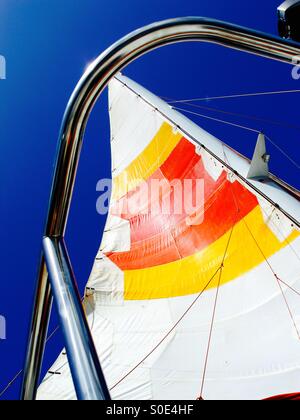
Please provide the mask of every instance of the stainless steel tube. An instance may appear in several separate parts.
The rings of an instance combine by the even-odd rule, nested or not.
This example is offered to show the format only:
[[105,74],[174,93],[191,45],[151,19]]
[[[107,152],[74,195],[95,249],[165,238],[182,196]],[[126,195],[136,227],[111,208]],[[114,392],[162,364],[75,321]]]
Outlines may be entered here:
[[[180,18],[154,24],[141,29],[125,37],[103,53],[88,69],[76,87],[68,105],[65,113],[59,138],[59,148],[46,228],[46,236],[50,238],[60,238],[64,237],[83,138],[87,121],[91,111],[97,99],[112,78],[129,63],[148,52],[162,46],[174,43],[188,41],[198,41],[214,43],[287,63],[292,63],[294,57],[300,55],[300,45],[272,36],[218,21],[204,18]],[[32,325],[23,385],[23,394],[29,399],[34,399],[40,374],[41,352],[43,348],[44,335],[40,336],[40,331],[44,329],[48,321],[45,316]],[[49,312],[51,308],[47,304],[47,299],[43,299],[37,294],[34,312]],[[45,289],[47,281],[46,275],[39,279],[38,290]],[[39,342],[39,345],[31,345]]]
[[43,242],[44,253],[54,297],[56,303],[62,330],[65,340],[65,344],[70,368],[77,396],[79,400],[109,400],[110,397],[90,331],[83,310],[80,297],[64,242],[63,240],[45,238]]
[[[36,394],[36,382],[30,379],[39,377],[48,329],[49,319],[49,315],[51,312],[53,297],[52,299],[51,286],[48,277],[44,256],[42,256],[39,271],[35,301],[28,344],[27,356],[24,371],[24,377],[26,381],[21,391],[22,392],[21,399],[24,400],[31,400]],[[31,356],[35,354],[35,358]]]

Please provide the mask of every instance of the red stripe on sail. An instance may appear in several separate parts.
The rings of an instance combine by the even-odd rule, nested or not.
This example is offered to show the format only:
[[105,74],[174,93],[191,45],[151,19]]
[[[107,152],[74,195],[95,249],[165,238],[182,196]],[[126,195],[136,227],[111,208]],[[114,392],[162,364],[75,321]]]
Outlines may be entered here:
[[[205,188],[204,195],[204,214],[203,223],[193,226],[187,224],[188,214],[184,211],[180,214],[163,215],[161,211],[155,214],[150,210],[154,203],[149,200],[148,191],[133,191],[121,200],[123,209],[133,208],[132,203],[136,203],[136,214],[129,213],[122,211],[119,215],[130,222],[131,236],[131,251],[109,254],[110,259],[123,270],[130,270],[151,267],[176,261],[194,254],[204,249],[220,238],[232,228],[233,224],[241,220],[255,208],[258,204],[257,198],[238,182],[231,183],[227,178],[227,174],[225,170],[216,182],[205,169],[201,156],[196,154],[195,147],[188,140],[183,139],[175,149],[162,167],[146,182],[149,188],[152,181],[157,180],[163,182],[158,204],[161,209],[167,201],[171,203],[170,209],[173,211],[175,207],[175,194],[170,184],[172,180],[176,179],[183,183],[185,179],[203,179]],[[196,183],[189,193],[195,195]]]

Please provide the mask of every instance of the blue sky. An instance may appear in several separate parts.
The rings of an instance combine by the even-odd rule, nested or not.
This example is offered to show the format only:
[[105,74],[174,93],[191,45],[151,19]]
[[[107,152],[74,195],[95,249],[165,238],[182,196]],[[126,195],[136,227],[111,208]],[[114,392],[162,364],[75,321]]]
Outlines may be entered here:
[[[7,80],[0,82],[0,217],[1,223],[0,314],[7,319],[7,341],[0,341],[0,389],[2,389],[23,365],[35,285],[37,265],[39,257],[59,128],[65,107],[72,91],[88,63],[113,42],[134,29],[157,20],[181,16],[206,16],[231,22],[275,34],[277,29],[276,10],[280,0],[242,2],[235,0],[134,0],[105,2],[97,0],[2,0],[0,6],[0,54],[5,56],[7,63]],[[181,44],[154,52],[128,67],[124,73],[159,95],[176,99],[291,89],[300,89],[300,81],[293,80],[289,66],[211,45],[199,44]],[[106,94],[93,111],[87,130],[76,186],[67,236],[67,241],[81,292],[87,280],[95,254],[98,248],[105,220],[96,213],[96,183],[101,177],[110,177],[109,134]],[[298,120],[298,94],[291,95],[212,101],[205,105],[223,110],[296,125]],[[300,162],[298,146],[300,127],[289,128],[226,115],[227,120],[265,131],[274,141]],[[250,157],[254,149],[256,138],[255,134],[195,117],[197,123],[241,152]],[[271,171],[300,189],[299,172],[271,146],[272,162]],[[44,371],[54,359],[61,346],[60,334],[47,347]],[[20,382],[16,382],[3,399],[18,399]],[[205,112],[220,119],[220,114]],[[52,327],[57,323],[54,315]]]

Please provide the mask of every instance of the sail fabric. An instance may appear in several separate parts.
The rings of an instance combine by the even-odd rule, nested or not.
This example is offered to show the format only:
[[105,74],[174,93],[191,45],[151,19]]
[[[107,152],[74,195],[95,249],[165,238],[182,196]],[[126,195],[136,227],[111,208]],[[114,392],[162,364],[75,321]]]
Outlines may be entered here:
[[[109,89],[113,175],[112,194],[107,224],[87,287],[87,296],[84,303],[97,349],[112,398],[123,400],[195,400],[200,396],[205,399],[264,399],[275,395],[294,394],[300,390],[300,229],[293,219],[300,220],[300,202],[298,197],[270,178],[247,181],[250,164],[248,160],[191,122],[140,86],[120,75],[111,82]],[[38,399],[76,399],[66,355],[62,353],[39,388]],[[294,217],[289,218],[281,208]]]

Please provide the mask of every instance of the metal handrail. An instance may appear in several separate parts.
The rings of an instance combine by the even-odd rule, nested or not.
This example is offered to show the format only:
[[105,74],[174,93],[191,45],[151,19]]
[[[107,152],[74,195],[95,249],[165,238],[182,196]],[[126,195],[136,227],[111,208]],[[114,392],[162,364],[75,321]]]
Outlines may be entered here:
[[[65,113],[59,138],[59,147],[44,240],[43,256],[41,261],[24,373],[22,389],[22,399],[29,400],[35,399],[40,375],[45,343],[52,303],[51,286],[57,304],[69,362],[78,399],[110,399],[109,394],[92,339],[76,288],[76,282],[63,240],[67,223],[84,133],[89,116],[98,98],[113,77],[127,65],[148,52],[166,45],[186,41],[203,41],[217,44],[272,59],[292,64],[295,56],[300,56],[300,45],[273,36],[219,21],[203,18],[180,18],[156,23],[131,33],[101,54],[87,70],[75,89],[69,102]],[[86,354],[83,359],[78,355]]]

